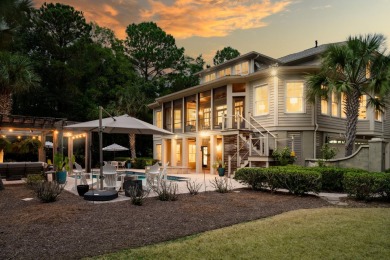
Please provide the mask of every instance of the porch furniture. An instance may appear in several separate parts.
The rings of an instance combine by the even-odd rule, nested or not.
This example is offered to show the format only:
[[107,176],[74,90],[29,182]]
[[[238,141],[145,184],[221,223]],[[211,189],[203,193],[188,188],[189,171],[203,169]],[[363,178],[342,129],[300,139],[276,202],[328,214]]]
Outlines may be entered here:
[[110,162],[111,166],[113,166],[117,169],[118,169],[118,165],[119,165],[117,161],[112,161]]
[[4,178],[5,177],[7,181],[14,180],[19,180],[26,177],[30,174],[40,174],[44,172],[44,169],[46,164],[43,162],[9,162],[5,163],[0,163],[0,173],[2,178]]
[[117,188],[116,184],[117,180],[117,176],[116,169],[113,165],[106,165],[104,166],[103,167],[103,172],[105,187],[103,188],[111,189],[115,189]]
[[74,164],[76,168],[73,172],[75,175],[75,190],[77,190],[78,180],[79,179],[80,179],[80,183],[85,184],[83,185],[88,185],[85,175],[85,173],[84,169],[82,169],[81,165],[75,162]]
[[120,168],[125,169],[125,167],[126,161],[121,161],[119,162],[118,163],[118,167]]

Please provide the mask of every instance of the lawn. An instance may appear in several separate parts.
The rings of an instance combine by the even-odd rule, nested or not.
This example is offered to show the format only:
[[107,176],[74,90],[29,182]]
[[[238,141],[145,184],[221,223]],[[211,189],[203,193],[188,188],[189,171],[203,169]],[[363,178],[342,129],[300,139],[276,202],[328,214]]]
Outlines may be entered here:
[[236,225],[169,242],[134,249],[124,250],[117,253],[109,254],[93,259],[390,259],[390,208],[322,208],[318,209],[302,209],[259,220]]

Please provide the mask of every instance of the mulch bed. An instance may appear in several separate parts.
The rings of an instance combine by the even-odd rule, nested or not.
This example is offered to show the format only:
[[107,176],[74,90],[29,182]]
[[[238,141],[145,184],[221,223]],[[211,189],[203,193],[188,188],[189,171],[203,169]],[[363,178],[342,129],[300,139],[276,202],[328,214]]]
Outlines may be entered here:
[[292,210],[325,207],[331,204],[315,196],[306,196],[300,197],[284,194],[261,192],[256,192],[249,189],[242,189],[226,194],[214,192],[201,193],[195,196],[187,194],[180,195],[177,201],[164,202],[153,198],[146,198],[143,206],[133,206],[130,201],[94,204],[64,190],[57,202],[44,204],[35,199],[23,202],[23,198],[34,197],[34,193],[23,185],[13,185],[0,192],[0,259],[77,259],[89,256],[94,256],[129,248],[133,248],[178,238],[239,223],[272,216]]

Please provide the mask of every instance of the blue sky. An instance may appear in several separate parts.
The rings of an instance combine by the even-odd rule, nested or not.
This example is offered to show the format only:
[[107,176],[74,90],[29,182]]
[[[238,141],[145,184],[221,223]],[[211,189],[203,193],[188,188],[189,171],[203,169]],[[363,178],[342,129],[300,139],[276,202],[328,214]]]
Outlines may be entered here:
[[[96,22],[102,26],[112,29],[119,38],[125,38],[125,28],[130,24],[145,21],[154,21],[165,31],[175,37],[177,45],[185,48],[186,54],[193,57],[202,54],[207,63],[211,63],[216,51],[228,46],[235,48],[242,54],[252,51],[256,51],[272,57],[276,58],[313,47],[316,39],[320,44],[343,41],[351,35],[374,33],[382,33],[387,39],[387,48],[390,49],[390,0],[244,0],[167,0],[163,1],[151,0],[61,0],[56,2],[70,5],[83,12],[87,20]],[[37,8],[41,6],[44,0],[33,0]]]

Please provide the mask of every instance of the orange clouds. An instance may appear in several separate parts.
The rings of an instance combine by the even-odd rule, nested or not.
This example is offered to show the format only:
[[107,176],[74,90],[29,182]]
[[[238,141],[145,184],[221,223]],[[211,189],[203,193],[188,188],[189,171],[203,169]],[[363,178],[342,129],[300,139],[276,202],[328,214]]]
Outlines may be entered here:
[[227,35],[234,30],[241,29],[249,29],[262,27],[266,25],[263,19],[273,14],[283,11],[290,4],[290,0],[283,0],[274,3],[269,0],[256,1],[250,0],[239,0],[235,1],[229,0],[176,0],[170,5],[165,4],[160,1],[153,0],[149,0],[150,9],[141,10],[140,15],[142,20],[147,21],[156,21],[160,27],[177,38],[186,38],[194,36],[209,37],[222,37]]
[[[132,23],[138,23],[142,21],[154,21],[165,31],[171,34],[176,38],[183,39],[195,36],[206,37],[222,37],[228,35],[235,30],[257,28],[268,25],[263,20],[267,17],[285,10],[292,0],[280,0],[276,2],[268,0],[173,0],[169,1],[145,0],[86,0],[82,1],[76,0],[61,0],[54,1],[72,6],[77,10],[82,11],[88,22],[94,21],[101,26],[109,28],[115,32],[117,37],[124,39],[126,35],[125,31],[127,26]],[[46,0],[35,0],[34,2],[36,7],[40,7]]]

